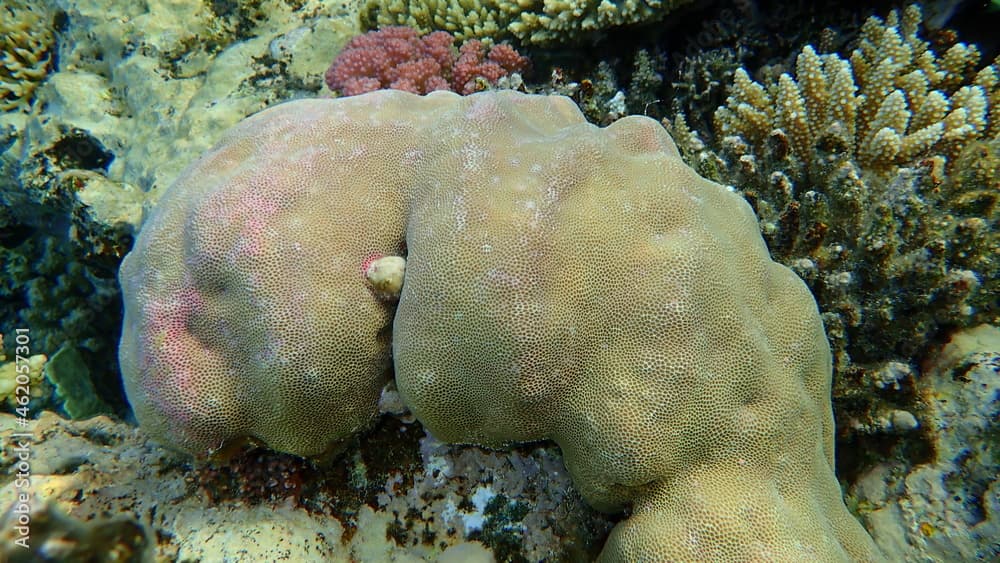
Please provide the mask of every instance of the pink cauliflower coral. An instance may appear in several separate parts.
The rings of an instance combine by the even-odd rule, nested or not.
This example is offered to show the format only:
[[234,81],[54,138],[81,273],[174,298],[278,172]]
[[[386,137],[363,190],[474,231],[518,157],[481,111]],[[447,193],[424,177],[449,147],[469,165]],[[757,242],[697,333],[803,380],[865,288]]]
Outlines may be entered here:
[[467,94],[483,89],[482,80],[494,85],[498,79],[511,73],[526,70],[529,60],[508,45],[497,45],[489,49],[479,40],[471,40],[463,44],[457,54],[452,47],[454,39],[448,32],[438,31],[421,37],[413,28],[395,25],[352,38],[327,70],[325,77],[328,86],[346,96],[355,95],[380,89],[398,89],[422,95],[437,90],[449,90]]

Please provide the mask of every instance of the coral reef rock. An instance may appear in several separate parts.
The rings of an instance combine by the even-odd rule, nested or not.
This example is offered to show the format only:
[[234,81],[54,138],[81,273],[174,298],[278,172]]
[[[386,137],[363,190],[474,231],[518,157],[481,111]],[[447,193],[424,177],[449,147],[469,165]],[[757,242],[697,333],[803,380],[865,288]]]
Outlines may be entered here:
[[[451,447],[423,434],[419,426],[389,417],[381,432],[352,445],[344,457],[351,462],[348,472],[266,454],[240,455],[219,464],[194,464],[152,442],[132,426],[103,417],[71,422],[46,411],[26,428],[15,424],[15,417],[0,413],[0,437],[8,445],[0,459],[0,560],[15,562],[48,559],[99,561],[210,561],[231,560],[327,562],[553,560],[565,556],[591,560],[612,523],[588,509],[573,489],[555,448],[551,447],[502,454],[466,447]],[[27,502],[19,502],[16,476],[20,462],[13,433],[30,433],[26,447],[32,492]],[[28,548],[18,547],[16,525],[22,514],[30,518]],[[382,470],[379,452],[387,452],[397,466],[404,457],[413,465]],[[225,475],[236,475],[229,493]],[[292,482],[301,494],[290,494]]]
[[1000,440],[1000,330],[988,324],[958,332],[932,359],[924,376],[918,380],[917,387],[927,409],[921,414],[934,440],[933,459],[917,465],[891,460],[882,462],[860,478],[850,495],[864,517],[876,541],[888,553],[894,553],[908,561],[995,561],[1000,557]]

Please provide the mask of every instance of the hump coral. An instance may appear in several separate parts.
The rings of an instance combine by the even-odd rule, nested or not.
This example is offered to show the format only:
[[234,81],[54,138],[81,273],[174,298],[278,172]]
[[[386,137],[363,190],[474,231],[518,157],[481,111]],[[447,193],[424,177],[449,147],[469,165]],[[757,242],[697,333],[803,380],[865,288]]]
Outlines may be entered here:
[[157,205],[120,272],[127,307],[120,357],[129,397],[144,429],[167,445],[201,455],[246,439],[299,455],[315,455],[333,449],[372,420],[379,391],[393,373],[405,401],[430,432],[448,441],[493,446],[551,438],[562,448],[568,469],[583,496],[598,509],[631,511],[613,532],[601,556],[607,561],[662,560],[752,561],[875,560],[881,557],[870,538],[845,509],[834,474],[830,352],[814,300],[795,274],[770,259],[749,206],[729,190],[701,178],[683,164],[671,139],[654,120],[629,116],[604,129],[588,124],[569,99],[493,91],[465,97],[441,92],[422,97],[396,91],[379,91],[349,98],[290,102],[244,121],[183,174]]

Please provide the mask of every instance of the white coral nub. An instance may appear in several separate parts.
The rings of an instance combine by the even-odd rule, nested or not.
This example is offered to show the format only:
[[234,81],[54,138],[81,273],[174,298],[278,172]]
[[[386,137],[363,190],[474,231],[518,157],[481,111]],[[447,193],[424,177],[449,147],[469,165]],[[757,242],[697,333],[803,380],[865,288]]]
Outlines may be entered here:
[[403,284],[405,272],[405,258],[397,256],[385,256],[372,261],[366,268],[365,275],[375,293],[380,299],[394,301],[398,300]]

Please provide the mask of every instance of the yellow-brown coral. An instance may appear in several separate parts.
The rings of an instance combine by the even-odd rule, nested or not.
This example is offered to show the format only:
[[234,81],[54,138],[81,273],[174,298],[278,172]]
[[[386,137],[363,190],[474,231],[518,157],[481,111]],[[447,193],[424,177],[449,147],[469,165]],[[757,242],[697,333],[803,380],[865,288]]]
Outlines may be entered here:
[[[700,177],[680,160],[674,143],[654,120],[630,115],[601,130],[587,122],[570,98],[494,91],[462,96],[443,91],[420,97],[391,89],[331,100],[301,100],[266,110],[229,133],[161,198],[120,269],[126,309],[120,357],[127,391],[141,425],[159,440],[197,454],[249,437],[283,451],[312,456],[353,435],[369,421],[391,366],[402,399],[438,439],[491,446],[552,438],[562,449],[569,473],[583,497],[602,511],[631,509],[604,546],[602,561],[879,560],[878,549],[843,504],[833,466],[834,428],[830,398],[830,352],[813,297],[791,270],[771,261],[750,208],[737,194]],[[405,254],[406,271],[397,309],[371,294],[371,257]]]
[[728,104],[715,113],[715,128],[721,136],[737,135],[750,144],[760,146],[777,129],[788,139],[793,155],[808,165],[814,158],[814,148],[821,144],[849,151],[861,164],[882,171],[933,152],[954,158],[971,141],[996,134],[999,97],[997,85],[998,65],[994,63],[973,74],[981,56],[976,46],[957,43],[938,56],[917,34],[921,19],[920,9],[912,4],[901,13],[892,11],[885,21],[873,16],[862,27],[860,44],[847,60],[835,54],[819,54],[809,45],[798,55],[795,78],[783,73],[777,82],[766,86],[752,81],[744,69],[738,70]]
[[[5,361],[5,356],[0,352],[0,396],[0,404],[5,404],[12,409],[25,404],[18,402],[18,396],[27,397],[27,400],[39,398],[51,391],[49,384],[45,381],[44,368],[48,358],[42,354],[38,354],[27,357],[21,357],[16,361]],[[2,343],[2,335],[0,335],[0,343]]]
[[369,29],[390,25],[404,25],[416,28],[422,33],[438,30],[448,31],[460,39],[499,39],[513,36],[525,44],[546,45],[579,41],[593,34],[618,26],[657,21],[689,0],[666,0],[655,2],[611,2],[592,0],[561,0],[541,2],[527,2],[515,0],[368,0],[362,4],[361,15],[362,25]]
[[0,71],[0,110],[7,111],[18,107],[28,101],[37,85],[48,73],[52,58],[51,52],[54,46],[54,36],[48,21],[42,9],[18,0],[14,0],[0,8]]
[[715,112],[714,129],[704,144],[680,117],[671,125],[686,157],[706,176],[739,190],[754,208],[772,255],[804,278],[817,297],[835,358],[834,394],[846,408],[843,417],[866,421],[851,428],[878,428],[878,412],[903,406],[881,404],[884,398],[869,390],[879,383],[868,374],[896,372],[899,365],[917,374],[919,367],[907,364],[924,353],[934,337],[961,327],[997,322],[998,235],[993,226],[998,216],[997,173],[1000,168],[1000,92],[997,61],[980,69],[978,48],[962,43],[930,45],[919,37],[921,11],[913,6],[882,19],[870,18],[861,30],[856,50],[845,56],[822,54],[806,46],[798,56],[794,71],[774,79],[754,82],[743,69],[736,73],[727,106]]

